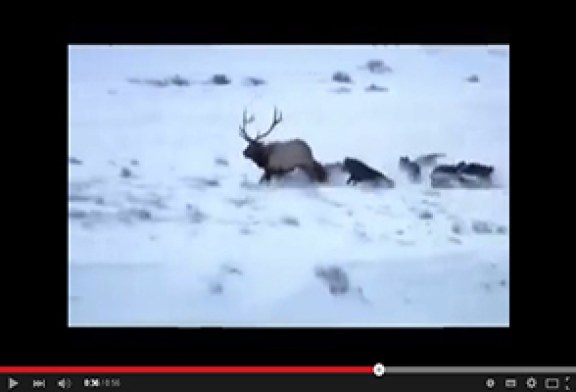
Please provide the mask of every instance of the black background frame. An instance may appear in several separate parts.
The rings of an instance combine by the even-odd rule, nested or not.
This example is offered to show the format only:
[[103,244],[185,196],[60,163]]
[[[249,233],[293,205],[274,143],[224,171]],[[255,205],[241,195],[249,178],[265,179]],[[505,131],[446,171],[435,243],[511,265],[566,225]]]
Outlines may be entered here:
[[[372,365],[377,362],[389,365],[574,365],[574,324],[570,319],[570,303],[574,296],[573,275],[568,271],[571,257],[559,252],[562,245],[571,243],[545,212],[529,200],[538,200],[549,205],[561,205],[560,196],[534,186],[533,179],[542,175],[555,176],[542,165],[525,166],[516,162],[513,177],[515,201],[510,211],[515,211],[510,237],[517,242],[511,245],[511,326],[507,328],[341,328],[204,329],[140,328],[68,328],[67,170],[68,44],[161,44],[244,43],[337,44],[341,43],[444,44],[510,44],[510,27],[501,25],[465,26],[405,26],[400,29],[366,24],[347,28],[268,25],[249,23],[224,23],[219,26],[173,25],[69,25],[66,39],[50,49],[50,55],[32,63],[32,69],[51,76],[42,80],[41,105],[34,105],[34,116],[28,113],[25,120],[39,123],[27,125],[21,132],[8,132],[10,136],[22,136],[26,140],[15,142],[26,147],[26,160],[15,148],[15,160],[20,162],[17,178],[8,189],[28,189],[14,194],[15,206],[36,205],[23,218],[16,208],[9,208],[17,223],[10,227],[8,245],[14,248],[2,263],[3,314],[0,347],[0,365]],[[550,140],[542,140],[543,123],[538,123],[538,112],[526,106],[515,119],[515,133],[523,135],[523,148],[516,143],[512,155],[519,163],[523,153],[533,162],[531,151],[538,151],[543,162]],[[520,49],[514,44],[513,57],[521,64]],[[513,101],[529,100],[528,96],[517,93]],[[48,58],[56,60],[53,69],[48,68]],[[530,113],[530,119],[524,123],[522,113]],[[534,58],[525,60],[534,66]],[[530,142],[539,147],[526,147]],[[519,187],[525,178],[525,188]]]

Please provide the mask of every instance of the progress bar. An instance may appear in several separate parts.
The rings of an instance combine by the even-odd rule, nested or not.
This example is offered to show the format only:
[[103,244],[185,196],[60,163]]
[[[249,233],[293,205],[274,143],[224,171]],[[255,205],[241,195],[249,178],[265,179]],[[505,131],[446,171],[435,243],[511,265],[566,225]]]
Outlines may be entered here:
[[30,367],[22,366],[20,367],[0,367],[0,373],[9,373],[32,374],[36,373],[55,374],[63,373],[80,374],[88,373],[101,374],[105,373],[112,374],[122,373],[123,374],[372,374],[372,367],[368,366],[257,366],[50,366]]
[[562,373],[570,374],[576,372],[576,366],[443,366],[386,366],[381,363],[377,363],[373,367],[367,366],[238,366],[28,366],[0,367],[0,374],[5,373],[28,374],[41,373],[46,374],[69,373],[77,374],[88,373],[160,374],[237,374],[241,373],[248,374],[375,374],[379,376],[393,374],[531,374]]
[[438,367],[413,367],[409,366],[405,367],[400,367],[390,366],[385,368],[385,374],[471,374],[469,373],[477,374],[489,373],[492,374],[508,374],[512,373],[519,374],[534,374],[557,373],[576,373],[576,366],[572,367],[568,366],[545,367],[545,366],[534,367],[522,366],[513,366],[503,367],[499,366],[477,367],[459,367],[454,366]]

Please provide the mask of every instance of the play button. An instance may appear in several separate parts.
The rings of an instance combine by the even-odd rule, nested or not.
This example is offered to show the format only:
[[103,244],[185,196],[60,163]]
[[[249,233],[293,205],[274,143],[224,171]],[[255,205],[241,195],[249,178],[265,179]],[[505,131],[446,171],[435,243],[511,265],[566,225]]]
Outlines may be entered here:
[[8,390],[10,390],[16,387],[19,383],[15,379],[11,378],[9,378],[8,381]]

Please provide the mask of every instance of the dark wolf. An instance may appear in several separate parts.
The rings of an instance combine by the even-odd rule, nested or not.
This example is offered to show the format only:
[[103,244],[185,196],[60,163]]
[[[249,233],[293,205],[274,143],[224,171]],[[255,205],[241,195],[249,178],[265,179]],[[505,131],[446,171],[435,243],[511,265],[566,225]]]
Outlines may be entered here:
[[343,169],[350,174],[350,176],[346,183],[355,185],[359,182],[363,182],[367,181],[380,184],[381,183],[389,187],[393,187],[394,183],[393,181],[377,170],[370,167],[360,160],[354,158],[346,157],[343,162]]
[[410,180],[414,182],[417,182],[421,180],[421,170],[420,166],[416,161],[412,161],[407,157],[401,157],[399,161],[399,168],[407,173]]
[[440,165],[435,167],[432,171],[430,176],[431,178],[431,182],[433,187],[450,187],[454,186],[454,183],[460,183],[460,170],[466,165],[462,162],[457,165]]
[[421,166],[434,166],[439,158],[445,157],[446,155],[442,153],[430,153],[432,154],[428,154],[417,157],[414,161]]
[[470,188],[483,188],[492,184],[492,180],[491,176],[494,171],[494,167],[477,163],[468,163],[470,164],[461,163],[461,167],[459,172],[461,185]]
[[432,186],[449,186],[454,182],[467,187],[482,187],[491,183],[491,176],[494,170],[494,167],[476,163],[472,163],[460,162],[456,165],[440,165],[434,168],[431,174]]
[[460,173],[465,175],[477,177],[483,179],[489,179],[492,174],[494,170],[494,167],[477,163],[472,163],[466,164],[464,162],[461,168]]

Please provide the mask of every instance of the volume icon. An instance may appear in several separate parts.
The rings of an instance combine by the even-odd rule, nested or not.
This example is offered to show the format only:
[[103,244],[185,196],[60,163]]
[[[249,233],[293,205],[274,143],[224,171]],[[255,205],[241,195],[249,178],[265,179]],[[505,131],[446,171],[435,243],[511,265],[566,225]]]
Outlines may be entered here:
[[70,379],[66,378],[65,378],[58,380],[57,384],[60,388],[64,389],[68,389],[71,388],[72,383]]

